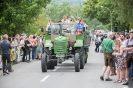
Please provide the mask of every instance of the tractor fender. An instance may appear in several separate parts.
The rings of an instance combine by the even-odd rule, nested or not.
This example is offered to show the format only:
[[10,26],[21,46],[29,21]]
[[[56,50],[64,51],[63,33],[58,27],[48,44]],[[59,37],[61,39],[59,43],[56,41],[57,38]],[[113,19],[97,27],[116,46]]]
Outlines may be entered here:
[[49,48],[53,47],[53,43],[52,45],[51,40],[45,40],[44,46],[47,47],[51,47]]
[[83,45],[83,40],[76,40],[76,44],[75,42],[74,47],[82,47]]

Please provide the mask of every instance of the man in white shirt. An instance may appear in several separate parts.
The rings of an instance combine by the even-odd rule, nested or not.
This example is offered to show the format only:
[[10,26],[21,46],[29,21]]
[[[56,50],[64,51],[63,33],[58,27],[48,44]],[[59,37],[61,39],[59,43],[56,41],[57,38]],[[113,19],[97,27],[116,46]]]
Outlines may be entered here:
[[125,39],[125,35],[126,34],[122,33],[120,35],[120,40],[124,46]]
[[67,16],[64,15],[62,21],[61,19],[62,23],[70,23],[70,20],[67,19]]

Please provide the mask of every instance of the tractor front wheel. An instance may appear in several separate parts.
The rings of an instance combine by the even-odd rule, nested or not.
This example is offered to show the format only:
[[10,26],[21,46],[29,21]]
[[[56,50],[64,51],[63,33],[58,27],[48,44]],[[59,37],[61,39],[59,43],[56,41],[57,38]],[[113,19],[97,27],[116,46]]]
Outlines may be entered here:
[[74,60],[75,68],[75,72],[80,72],[80,62],[79,53],[76,53],[75,56]]
[[41,64],[42,72],[47,72],[47,57],[46,53],[43,53],[42,55]]

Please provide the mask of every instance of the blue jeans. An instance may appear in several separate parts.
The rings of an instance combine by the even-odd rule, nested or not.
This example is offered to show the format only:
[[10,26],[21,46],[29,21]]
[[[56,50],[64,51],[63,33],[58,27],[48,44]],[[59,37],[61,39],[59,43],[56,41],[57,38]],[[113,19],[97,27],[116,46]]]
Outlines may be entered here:
[[36,47],[32,47],[32,60],[36,59],[35,58],[36,52]]
[[130,72],[130,78],[133,78],[133,62],[131,63]]

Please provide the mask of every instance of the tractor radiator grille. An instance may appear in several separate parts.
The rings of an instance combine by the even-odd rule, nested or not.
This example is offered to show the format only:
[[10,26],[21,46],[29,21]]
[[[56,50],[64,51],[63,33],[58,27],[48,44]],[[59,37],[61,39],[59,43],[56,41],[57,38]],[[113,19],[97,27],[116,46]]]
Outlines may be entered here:
[[59,41],[54,43],[56,44],[53,46],[55,46],[55,50],[54,50],[56,54],[65,54],[67,46],[66,47],[66,42]]

